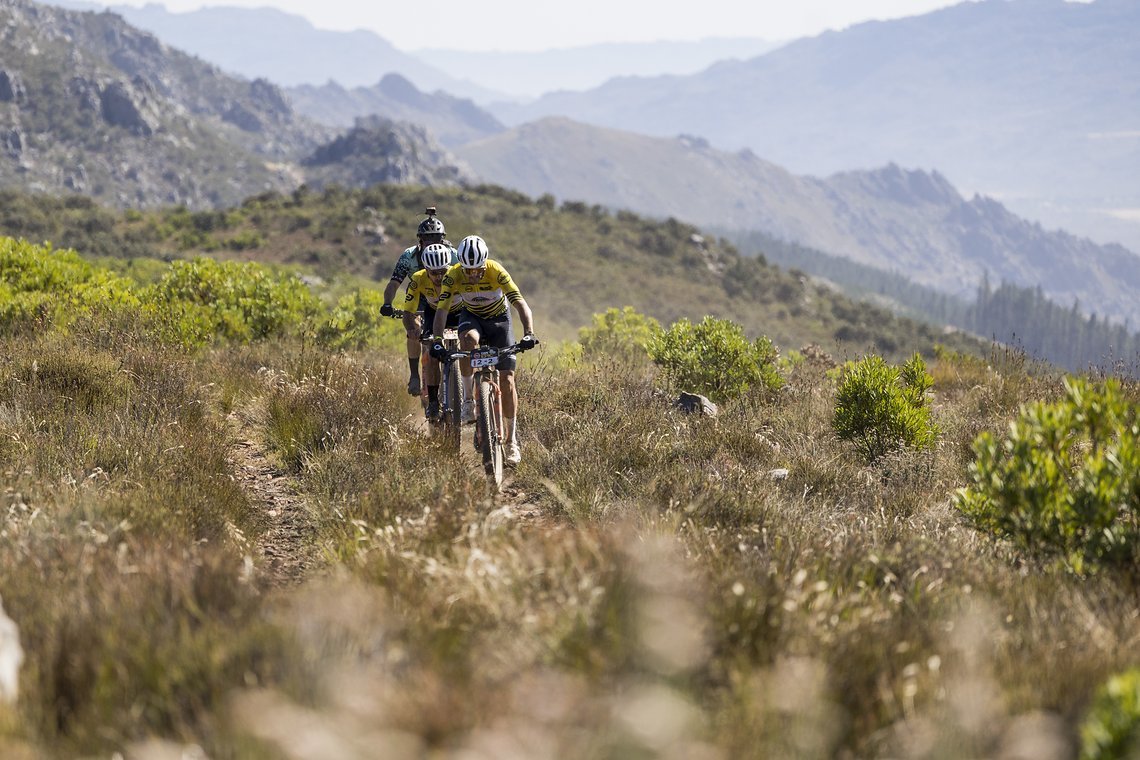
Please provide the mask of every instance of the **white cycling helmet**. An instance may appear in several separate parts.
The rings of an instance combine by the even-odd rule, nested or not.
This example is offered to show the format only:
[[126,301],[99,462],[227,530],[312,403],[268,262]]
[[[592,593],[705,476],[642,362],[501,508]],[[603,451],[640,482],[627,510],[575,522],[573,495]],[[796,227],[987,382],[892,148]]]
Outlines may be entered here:
[[421,253],[421,260],[424,267],[429,270],[437,270],[447,268],[451,262],[451,250],[448,246],[438,243],[426,246]]
[[488,244],[480,237],[473,234],[464,238],[460,243],[458,249],[458,256],[460,264],[466,269],[476,269],[484,266],[489,254]]

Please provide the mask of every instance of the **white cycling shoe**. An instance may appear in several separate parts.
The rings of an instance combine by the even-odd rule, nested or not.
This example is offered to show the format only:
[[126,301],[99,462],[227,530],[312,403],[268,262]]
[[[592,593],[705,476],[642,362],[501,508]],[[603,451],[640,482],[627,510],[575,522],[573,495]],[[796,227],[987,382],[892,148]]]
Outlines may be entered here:
[[511,442],[507,444],[507,449],[505,457],[505,463],[514,466],[518,465],[521,461],[521,453],[520,446],[515,442]]
[[470,424],[475,422],[476,416],[473,402],[469,400],[462,401],[461,410],[461,420],[462,424]]

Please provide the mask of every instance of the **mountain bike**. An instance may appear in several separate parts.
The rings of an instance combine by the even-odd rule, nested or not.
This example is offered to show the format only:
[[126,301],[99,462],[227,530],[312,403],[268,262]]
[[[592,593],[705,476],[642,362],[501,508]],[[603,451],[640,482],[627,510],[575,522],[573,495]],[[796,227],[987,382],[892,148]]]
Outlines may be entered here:
[[476,417],[474,439],[475,449],[480,452],[485,473],[493,490],[498,491],[502,484],[504,460],[504,446],[501,404],[501,392],[499,387],[497,366],[499,359],[529,350],[517,343],[504,349],[485,345],[469,351],[449,351],[447,356],[441,360],[441,365],[451,365],[459,359],[469,359],[475,374],[473,386]]
[[[460,438],[462,401],[460,372],[451,361],[440,362],[441,377],[439,389],[439,417],[432,422],[441,430],[444,440],[449,444],[458,447]],[[456,328],[445,328],[443,336],[443,345],[450,352],[457,352],[459,347],[458,332]],[[429,345],[432,340],[430,336],[422,340]]]
[[[453,367],[451,362],[440,362],[441,376],[438,401],[439,405],[439,414],[437,418],[428,418],[430,424],[442,433],[444,441],[458,448],[460,438],[462,397],[460,374],[457,367]],[[427,351],[421,351],[421,376],[426,380],[421,385],[421,405],[426,410],[429,404],[426,379],[427,374],[426,369],[431,358]],[[458,330],[453,327],[446,327],[443,336],[443,344],[448,351],[458,352],[459,347]],[[422,336],[421,344],[430,347],[433,342],[432,336]],[[400,319],[408,312],[395,309],[390,317]]]

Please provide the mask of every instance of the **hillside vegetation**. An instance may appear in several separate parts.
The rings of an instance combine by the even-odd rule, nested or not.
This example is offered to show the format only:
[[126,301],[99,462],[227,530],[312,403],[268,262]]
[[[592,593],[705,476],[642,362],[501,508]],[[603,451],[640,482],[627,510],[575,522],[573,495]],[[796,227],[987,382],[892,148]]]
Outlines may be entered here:
[[[1062,378],[1011,353],[980,359],[943,349],[896,366],[875,356],[841,367],[819,350],[774,360],[763,340],[764,377],[724,392],[717,417],[684,414],[671,405],[677,374],[650,358],[686,335],[629,310],[591,319],[580,340],[526,355],[520,375],[523,460],[504,494],[489,495],[481,471],[424,431],[418,407],[404,394],[398,333],[378,334],[365,351],[334,348],[336,312],[288,276],[256,263],[151,262],[146,285],[45,247],[0,238],[0,281],[6,310],[0,316],[0,455],[6,509],[0,539],[0,594],[24,650],[17,697],[9,677],[0,691],[0,755],[19,757],[196,752],[219,758],[411,757],[908,757],[1125,755],[1138,721],[1125,693],[1140,653],[1134,552],[1125,550],[1138,509],[1136,386]],[[563,218],[530,203],[509,207],[526,227]],[[1034,489],[1052,483],[1054,519],[1032,513]],[[743,340],[729,323],[705,320],[710,337]],[[629,258],[658,257],[658,271],[682,266],[681,260],[636,248]],[[993,490],[999,466],[1021,489]],[[1001,446],[1007,434],[1040,444]],[[997,517],[1022,514],[1012,528]]]
[[597,312],[628,305],[667,324],[682,317],[720,316],[741,324],[752,337],[764,334],[786,351],[814,343],[839,356],[870,350],[898,359],[915,349],[929,355],[938,342],[960,351],[984,354],[985,346],[962,335],[944,335],[928,324],[896,317],[887,310],[858,303],[812,283],[802,274],[780,270],[760,258],[740,256],[730,245],[674,220],[660,222],[577,203],[556,204],[548,197],[535,200],[502,188],[483,186],[466,190],[381,185],[365,190],[328,189],[256,196],[229,210],[194,212],[178,207],[152,212],[113,212],[81,198],[61,199],[0,193],[0,232],[77,249],[90,256],[124,259],[148,258],[173,259],[202,255],[296,266],[320,276],[336,294],[367,284],[383,287],[400,252],[415,240],[415,229],[426,205],[437,205],[453,242],[468,234],[480,234],[520,284],[535,311],[539,333],[551,337],[570,337]]

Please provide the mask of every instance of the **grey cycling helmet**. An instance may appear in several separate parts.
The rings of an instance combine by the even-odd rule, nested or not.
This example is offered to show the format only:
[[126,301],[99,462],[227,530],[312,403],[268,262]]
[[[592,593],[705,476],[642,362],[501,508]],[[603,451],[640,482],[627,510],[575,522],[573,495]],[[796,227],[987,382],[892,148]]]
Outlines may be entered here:
[[473,269],[479,268],[484,266],[489,254],[489,250],[485,241],[480,236],[472,235],[464,238],[460,243],[458,249],[459,262],[464,268]]
[[421,256],[421,260],[424,267],[429,270],[437,270],[447,268],[451,262],[451,249],[447,246],[440,243],[427,245],[423,250]]
[[417,236],[438,235],[442,238],[445,234],[445,228],[443,222],[439,219],[433,216],[429,216],[420,223],[417,230]]

